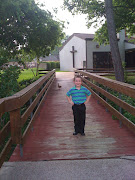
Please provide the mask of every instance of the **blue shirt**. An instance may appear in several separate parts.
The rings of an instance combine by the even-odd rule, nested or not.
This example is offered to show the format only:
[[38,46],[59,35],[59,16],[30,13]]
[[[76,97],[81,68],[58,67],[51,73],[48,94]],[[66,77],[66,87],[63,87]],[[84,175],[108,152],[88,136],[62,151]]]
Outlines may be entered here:
[[74,104],[81,104],[85,102],[86,100],[86,95],[89,96],[91,95],[91,93],[86,87],[82,86],[81,87],[79,90],[75,87],[77,86],[72,87],[69,91],[68,91],[66,95],[69,97],[70,96],[72,96],[72,100]]

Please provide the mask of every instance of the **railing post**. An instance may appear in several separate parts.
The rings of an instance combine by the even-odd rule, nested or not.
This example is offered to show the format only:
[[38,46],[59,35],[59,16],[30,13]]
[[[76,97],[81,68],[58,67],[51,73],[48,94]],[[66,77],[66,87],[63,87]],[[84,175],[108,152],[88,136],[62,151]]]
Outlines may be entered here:
[[[108,87],[106,85],[106,90],[108,93]],[[108,98],[106,96],[106,101],[108,104]],[[106,112],[108,112],[108,109],[106,107]]]
[[22,135],[21,130],[21,120],[20,109],[15,109],[17,110],[14,110],[10,112],[10,120],[11,132],[12,142],[15,144],[20,144],[21,142]]
[[11,133],[12,143],[15,144],[20,144],[20,155],[23,156],[22,141],[21,142],[22,138],[21,125],[21,121],[20,108],[18,109],[16,109],[10,112],[10,121]]
[[[30,115],[31,120],[33,116],[33,110]],[[30,106],[32,103],[32,98],[30,98]],[[33,124],[31,130],[33,131]]]
[[[119,105],[119,111],[122,115],[122,109]],[[120,119],[119,122],[120,127],[122,127],[122,121]],[[119,94],[119,98],[122,99],[121,94],[120,92]]]
[[[96,83],[96,84],[99,88],[99,83],[97,82]],[[98,95],[100,94],[98,93],[100,92],[96,91]],[[98,105],[99,104],[99,100],[97,100]]]

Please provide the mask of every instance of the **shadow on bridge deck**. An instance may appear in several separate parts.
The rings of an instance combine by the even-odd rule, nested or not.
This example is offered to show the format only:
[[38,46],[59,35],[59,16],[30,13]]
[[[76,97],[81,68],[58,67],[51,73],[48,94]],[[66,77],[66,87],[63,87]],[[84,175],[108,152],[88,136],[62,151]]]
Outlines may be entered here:
[[[31,131],[23,148],[23,157],[21,157],[18,145],[10,159],[10,161],[31,161],[63,159],[81,159],[100,158],[117,157],[127,155],[135,155],[135,136],[125,127],[120,128],[118,121],[112,119],[111,113],[106,112],[105,108],[99,104],[97,102],[93,97],[87,106],[87,114],[85,130],[86,136],[76,135],[78,136],[73,136],[73,117],[71,107],[68,103],[66,99],[66,93],[73,85],[73,78],[74,74],[71,72],[62,72],[60,73],[56,73],[56,79],[49,92],[46,99],[41,107],[40,114],[36,120],[34,124],[34,131]],[[58,88],[58,83],[62,86],[59,90]]]

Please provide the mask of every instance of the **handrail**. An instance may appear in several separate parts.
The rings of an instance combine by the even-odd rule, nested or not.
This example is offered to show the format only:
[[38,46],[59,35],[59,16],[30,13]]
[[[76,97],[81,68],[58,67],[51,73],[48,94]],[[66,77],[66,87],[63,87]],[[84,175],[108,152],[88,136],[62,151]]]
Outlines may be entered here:
[[[36,118],[38,113],[37,113],[43,101],[46,96],[48,91],[52,84],[55,78],[55,70],[52,70],[27,87],[12,96],[0,99],[0,119],[3,115],[3,114],[9,112],[10,116],[9,120],[0,131],[0,143],[5,145],[3,145],[3,146],[2,150],[0,154],[0,167],[1,167],[7,155],[11,149],[12,144],[19,144],[22,146],[25,142],[28,133],[30,128],[31,128],[33,123]],[[4,144],[4,142],[8,137],[7,143]],[[25,124],[27,121],[27,127]],[[11,137],[10,135],[11,132]]]
[[[81,70],[86,71],[92,73],[109,73],[114,74],[114,69],[112,68],[80,68],[77,70]],[[133,72],[134,74],[135,71],[135,67],[131,67],[133,68],[125,68],[125,72]]]
[[[120,124],[122,123],[126,126],[134,133],[135,133],[135,124],[128,119],[124,116],[123,115],[121,111],[122,108],[128,112],[132,115],[135,116],[135,107],[129,104],[122,100],[121,96],[122,94],[135,99],[135,85],[132,85],[114,80],[109,79],[92,73],[81,71],[83,70],[74,70],[74,72],[82,76],[83,84],[85,86],[91,91],[93,96],[98,100],[98,102],[102,103],[116,118],[120,120]],[[117,110],[108,103],[109,100],[119,106],[119,110]],[[113,95],[109,92],[109,88],[110,89],[115,91],[120,95],[117,97]]]

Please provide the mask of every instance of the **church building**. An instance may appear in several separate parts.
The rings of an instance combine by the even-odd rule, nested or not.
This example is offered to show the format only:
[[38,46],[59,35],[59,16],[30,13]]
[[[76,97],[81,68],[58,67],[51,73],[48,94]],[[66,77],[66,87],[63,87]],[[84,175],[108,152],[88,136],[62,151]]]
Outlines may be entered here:
[[[112,60],[111,58],[110,45],[99,45],[97,42],[93,41],[94,37],[94,34],[93,34],[73,33],[67,40],[60,49],[59,53],[60,65],[60,70],[63,71],[73,71],[74,68],[112,68],[113,66]],[[135,44],[130,42],[129,41],[125,35],[125,30],[123,30],[119,33],[118,42],[119,48],[122,61],[125,61],[127,67],[135,67]]]

